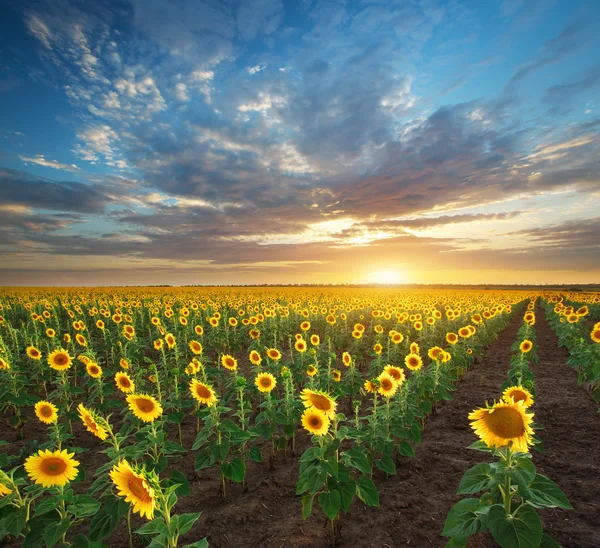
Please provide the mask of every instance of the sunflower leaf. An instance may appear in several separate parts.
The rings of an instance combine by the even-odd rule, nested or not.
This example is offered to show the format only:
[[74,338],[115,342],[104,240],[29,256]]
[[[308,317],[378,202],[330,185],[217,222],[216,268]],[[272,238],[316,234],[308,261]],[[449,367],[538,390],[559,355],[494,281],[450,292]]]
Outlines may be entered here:
[[519,511],[515,514],[507,514],[504,506],[499,504],[491,506],[487,521],[489,530],[496,541],[504,548],[537,548],[541,542],[542,536],[542,524],[540,518],[532,507],[527,505],[520,507]]
[[524,494],[524,498],[536,507],[541,508],[545,508],[558,507],[564,509],[573,509],[566,496],[552,480],[541,474],[537,474],[534,480]]
[[360,476],[359,479],[357,488],[359,498],[368,506],[379,506],[379,495],[376,486],[370,478],[366,476]]
[[341,508],[341,499],[340,494],[338,490],[334,490],[322,493],[318,496],[318,500],[319,504],[329,519],[332,520],[336,518]]
[[462,478],[458,489],[457,494],[473,494],[484,490],[489,484],[493,476],[491,466],[487,463],[480,463],[467,471]]
[[467,498],[458,502],[452,507],[447,516],[442,533],[443,536],[456,537],[462,538],[470,536],[479,532],[483,529],[483,525],[477,512],[480,506],[479,499],[473,498]]
[[314,494],[310,493],[305,493],[302,497],[302,516],[305,521],[311,514],[314,498]]

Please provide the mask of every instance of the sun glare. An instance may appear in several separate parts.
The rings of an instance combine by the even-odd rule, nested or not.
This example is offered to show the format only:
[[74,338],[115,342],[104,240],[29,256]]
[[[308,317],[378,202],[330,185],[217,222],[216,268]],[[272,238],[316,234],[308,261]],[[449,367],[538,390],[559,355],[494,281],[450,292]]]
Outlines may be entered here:
[[403,282],[401,274],[399,272],[390,270],[383,271],[378,271],[373,273],[370,278],[370,282],[373,283],[389,285],[402,283]]

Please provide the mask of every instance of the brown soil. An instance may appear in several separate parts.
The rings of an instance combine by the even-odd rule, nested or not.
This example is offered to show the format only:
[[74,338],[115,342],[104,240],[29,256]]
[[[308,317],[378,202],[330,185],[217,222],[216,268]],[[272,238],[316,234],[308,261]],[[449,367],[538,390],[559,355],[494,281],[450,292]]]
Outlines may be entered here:
[[[446,540],[440,534],[448,511],[460,498],[455,493],[463,473],[470,467],[485,459],[486,454],[466,449],[475,439],[466,417],[472,409],[498,397],[508,369],[511,343],[515,342],[522,315],[517,313],[497,341],[490,346],[486,356],[472,367],[459,383],[453,400],[440,405],[436,414],[428,418],[415,458],[402,458],[397,475],[390,478],[379,472],[374,477],[380,495],[381,507],[368,509],[358,499],[342,520],[340,546],[444,546]],[[576,384],[576,373],[565,364],[566,350],[557,348],[557,339],[543,317],[543,310],[538,310],[536,327],[541,361],[535,368],[537,396],[536,421],[546,428],[538,434],[545,446],[546,454],[534,453],[534,461],[540,472],[555,480],[566,493],[574,507],[574,511],[552,510],[543,513],[546,530],[564,547],[600,547],[600,529],[596,524],[600,510],[600,470],[594,462],[595,444],[600,432],[600,423],[596,406],[585,391]],[[203,511],[195,527],[182,539],[181,545],[207,536],[211,547],[328,547],[328,522],[316,506],[310,519],[302,521],[300,498],[294,495],[298,474],[298,455],[278,455],[273,471],[266,464],[248,463],[246,487],[228,482],[229,500],[223,503],[219,493],[219,476],[216,468],[195,473],[192,452],[172,464],[187,476],[192,490],[191,496],[181,498],[177,506],[178,513]],[[89,435],[75,424],[76,444],[93,449],[82,459],[90,472],[107,461]],[[126,525],[122,524],[105,543],[112,548],[127,547]],[[184,422],[184,446],[190,447],[195,436],[194,423]],[[310,442],[308,436],[300,429],[297,434],[297,450],[300,455]],[[470,546],[495,546],[488,535],[471,539]],[[132,519],[133,529],[144,523],[138,519]],[[30,421],[25,429],[37,427],[36,421]],[[88,481],[77,489],[84,488],[93,480],[88,472]],[[137,538],[134,546],[143,546]],[[40,431],[37,439],[45,439]]]

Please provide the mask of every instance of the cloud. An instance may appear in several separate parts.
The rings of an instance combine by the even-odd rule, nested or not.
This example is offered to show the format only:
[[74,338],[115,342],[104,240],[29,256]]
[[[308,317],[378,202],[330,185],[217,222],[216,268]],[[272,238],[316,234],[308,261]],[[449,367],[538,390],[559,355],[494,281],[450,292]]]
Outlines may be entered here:
[[544,100],[550,103],[563,103],[575,99],[580,93],[595,89],[600,83],[600,65],[596,65],[585,70],[576,80],[566,84],[555,85],[545,89]]
[[80,169],[74,164],[69,165],[61,163],[55,160],[50,160],[45,158],[44,155],[39,154],[34,157],[18,156],[22,161],[27,164],[33,164],[51,168],[59,170],[70,171],[77,171]]
[[35,177],[24,172],[4,168],[0,168],[0,187],[3,203],[55,211],[93,213],[102,211],[112,200],[107,194],[97,187],[74,181],[57,181]]

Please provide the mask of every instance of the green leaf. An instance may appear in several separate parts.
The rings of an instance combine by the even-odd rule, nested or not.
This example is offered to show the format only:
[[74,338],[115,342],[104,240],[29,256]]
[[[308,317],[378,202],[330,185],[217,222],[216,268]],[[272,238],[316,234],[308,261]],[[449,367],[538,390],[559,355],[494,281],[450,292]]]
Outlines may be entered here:
[[53,510],[58,506],[60,502],[58,497],[52,497],[42,501],[42,502],[35,507],[34,518],[45,514]]
[[375,466],[382,471],[389,475],[396,475],[396,467],[394,462],[392,458],[388,455],[382,455],[381,459],[375,460]]
[[541,508],[559,507],[563,509],[573,509],[566,496],[552,480],[541,474],[536,474],[535,478],[529,487],[525,492],[525,498],[535,506]]
[[212,443],[211,448],[212,454],[215,460],[218,461],[223,462],[227,456],[229,452],[231,443],[226,439],[220,443]]
[[477,450],[478,451],[491,453],[492,449],[486,445],[483,441],[480,440],[475,442],[468,446],[469,449]]
[[311,514],[314,499],[314,495],[311,493],[305,493],[302,497],[301,502],[302,500],[302,516],[305,521]]
[[247,453],[248,458],[253,461],[256,462],[262,462],[262,455],[258,447],[254,446],[250,448],[250,449]]
[[69,511],[74,514],[78,518],[92,516],[97,512],[100,507],[100,502],[88,495],[83,494],[81,495],[76,495],[73,500],[72,504],[68,507]]
[[195,471],[198,471],[211,466],[215,463],[215,459],[213,455],[207,450],[203,450],[196,455],[194,463],[194,467]]
[[446,548],[466,548],[467,546],[467,538],[465,537],[452,537],[448,542],[445,547]]
[[179,485],[175,491],[176,494],[180,496],[186,496],[190,494],[190,489],[189,482],[186,476],[181,472],[177,470],[173,470],[169,477],[169,481],[170,485],[179,484]]
[[73,538],[71,542],[72,542],[71,546],[74,548],[107,548],[103,543],[99,542],[90,541],[86,536],[82,534],[78,534]]
[[415,458],[415,451],[413,447],[408,441],[404,440],[398,445],[398,453],[401,455],[413,458],[414,456]]
[[549,535],[545,532],[543,532],[542,537],[541,543],[539,548],[561,548],[561,546]]
[[226,462],[221,465],[221,470],[224,476],[229,479],[238,483],[242,482],[245,476],[245,463],[241,458],[237,457],[230,462]]
[[488,485],[493,476],[491,466],[487,463],[480,463],[467,471],[462,478],[458,489],[457,494],[472,494],[484,490]]
[[351,505],[356,494],[357,489],[355,480],[350,476],[347,481],[340,481],[338,485],[338,489],[340,493],[341,501],[341,507],[344,512],[347,512]]
[[322,493],[318,496],[318,500],[319,504],[327,516],[330,520],[334,520],[337,516],[341,508],[341,499],[339,491],[335,490]]
[[201,515],[201,511],[197,513],[193,513],[183,514],[178,515],[178,524],[177,522],[178,530],[178,534],[182,535],[188,532]]
[[504,548],[537,548],[541,542],[542,536],[542,524],[540,518],[532,507],[527,505],[521,507],[515,515],[507,514],[503,505],[496,504],[491,507],[488,514],[487,524],[490,531],[495,540]]
[[67,518],[62,519],[59,523],[53,522],[47,525],[44,531],[44,541],[47,548],[51,548],[57,544],[61,538],[64,533],[68,530],[70,525],[70,520]]
[[379,497],[377,489],[375,485],[372,480],[368,477],[364,476],[360,476],[358,482],[357,491],[358,489],[358,497],[368,506],[379,506]]
[[119,498],[110,495],[105,500],[99,511],[93,516],[90,521],[89,535],[91,542],[100,541],[109,535],[115,530],[121,519],[128,512],[129,505]]
[[167,528],[163,518],[159,517],[154,519],[151,521],[146,523],[141,527],[135,531],[136,534],[143,535],[147,535],[160,534],[166,532]]
[[358,449],[353,448],[349,450],[345,451],[341,454],[342,461],[348,466],[354,467],[360,471],[365,474],[371,474],[371,467],[369,463],[368,459],[364,452]]
[[463,538],[470,536],[479,532],[484,528],[480,518],[477,512],[480,507],[479,499],[473,498],[469,498],[458,501],[451,509],[447,515],[442,534],[444,536]]

